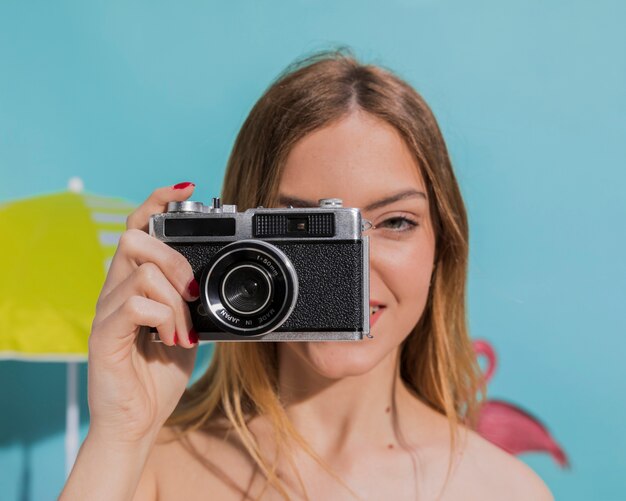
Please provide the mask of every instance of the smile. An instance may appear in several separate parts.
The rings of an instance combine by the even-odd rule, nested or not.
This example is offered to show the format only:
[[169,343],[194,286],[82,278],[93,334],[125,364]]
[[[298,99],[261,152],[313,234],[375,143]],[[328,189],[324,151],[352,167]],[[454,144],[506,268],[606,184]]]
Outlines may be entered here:
[[372,328],[374,324],[377,320],[382,314],[384,312],[385,308],[384,306],[380,306],[376,305],[378,306],[370,306],[370,329]]

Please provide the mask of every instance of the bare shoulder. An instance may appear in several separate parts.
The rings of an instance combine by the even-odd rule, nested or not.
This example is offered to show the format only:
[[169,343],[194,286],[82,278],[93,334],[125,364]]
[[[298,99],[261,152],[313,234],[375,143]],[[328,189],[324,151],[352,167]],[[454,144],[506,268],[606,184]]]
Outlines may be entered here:
[[456,475],[453,483],[456,488],[462,487],[467,495],[467,489],[476,494],[476,499],[499,499],[549,501],[555,500],[552,493],[538,474],[521,460],[488,441],[474,431],[463,428],[464,446],[460,452],[460,458]]
[[[147,461],[138,490],[138,494],[143,490],[146,494],[141,497],[134,497],[135,501],[153,499],[163,501],[178,499],[206,499],[207,492],[211,492],[212,498],[222,500],[239,499],[248,486],[249,478],[253,473],[253,466],[233,440],[226,438],[221,434],[198,431],[192,431],[183,436],[173,428],[163,427],[160,431]],[[154,487],[154,497],[149,497],[151,483]]]

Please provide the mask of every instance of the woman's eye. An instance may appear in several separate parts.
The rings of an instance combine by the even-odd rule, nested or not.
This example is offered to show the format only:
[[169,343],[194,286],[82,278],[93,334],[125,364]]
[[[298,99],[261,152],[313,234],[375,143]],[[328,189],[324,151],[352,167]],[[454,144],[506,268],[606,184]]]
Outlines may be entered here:
[[394,217],[386,220],[381,223],[376,227],[387,227],[401,232],[405,231],[409,231],[418,225],[417,223],[407,218],[403,217]]

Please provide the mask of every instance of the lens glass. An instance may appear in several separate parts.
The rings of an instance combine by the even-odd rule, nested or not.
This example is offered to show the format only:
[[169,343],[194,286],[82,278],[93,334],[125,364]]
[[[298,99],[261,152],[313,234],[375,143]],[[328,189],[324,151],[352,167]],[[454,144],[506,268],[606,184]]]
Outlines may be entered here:
[[272,293],[272,287],[268,276],[263,270],[253,265],[247,264],[239,264],[227,272],[222,284],[222,298],[226,307],[242,314],[250,314],[258,312],[270,301]]

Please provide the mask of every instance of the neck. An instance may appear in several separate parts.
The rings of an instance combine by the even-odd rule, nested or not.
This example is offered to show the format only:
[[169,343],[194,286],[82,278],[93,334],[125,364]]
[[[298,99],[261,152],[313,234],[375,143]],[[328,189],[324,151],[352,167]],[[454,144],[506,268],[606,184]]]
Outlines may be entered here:
[[282,346],[279,355],[279,390],[286,412],[296,428],[322,457],[331,458],[366,448],[393,448],[397,442],[393,420],[394,410],[399,416],[409,410],[416,400],[409,392],[400,378],[398,361],[399,347],[390,353],[373,368],[364,374],[333,379],[322,376],[310,366],[292,349]]

